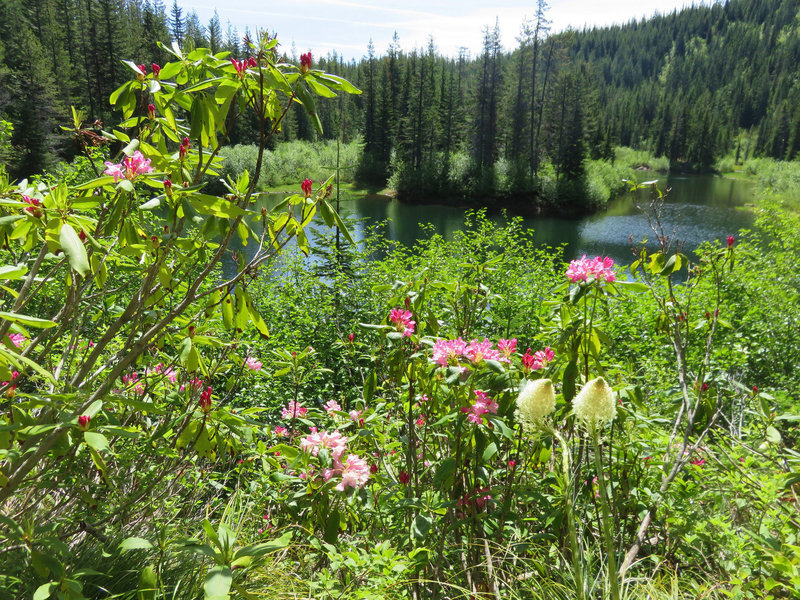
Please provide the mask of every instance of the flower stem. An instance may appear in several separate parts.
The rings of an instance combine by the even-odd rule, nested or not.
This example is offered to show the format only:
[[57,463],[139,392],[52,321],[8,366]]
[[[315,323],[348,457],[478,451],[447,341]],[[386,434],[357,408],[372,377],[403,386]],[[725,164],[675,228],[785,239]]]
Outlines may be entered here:
[[585,595],[582,564],[582,557],[580,553],[577,538],[575,522],[575,516],[572,496],[571,465],[569,449],[567,444],[563,437],[554,429],[553,433],[562,447],[562,462],[564,503],[566,508],[569,538],[576,587],[578,600],[585,600]]
[[599,434],[598,426],[594,426],[591,431],[594,445],[594,456],[600,493],[602,517],[601,519],[604,539],[608,561],[608,573],[611,585],[611,590],[612,600],[619,600],[620,596],[619,591],[619,585],[616,564],[616,552],[611,531],[611,516],[604,474],[603,475],[602,459],[600,451]]

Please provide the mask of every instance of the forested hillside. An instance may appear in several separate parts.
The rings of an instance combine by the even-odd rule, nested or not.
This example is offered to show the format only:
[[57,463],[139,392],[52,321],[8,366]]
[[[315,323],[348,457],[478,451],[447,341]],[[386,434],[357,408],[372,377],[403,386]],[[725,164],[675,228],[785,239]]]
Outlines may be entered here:
[[[550,34],[546,2],[540,1],[533,19],[520,25],[518,48],[502,48],[498,26],[486,27],[481,55],[442,56],[433,37],[426,48],[404,51],[398,38],[386,49],[366,48],[362,60],[345,62],[339,56],[314,57],[316,65],[346,77],[365,91],[361,96],[320,102],[320,114],[327,138],[362,139],[365,148],[359,171],[362,180],[386,183],[411,198],[442,197],[496,199],[539,196],[549,187],[549,196],[573,198],[584,193],[585,159],[611,158],[613,145],[630,146],[668,157],[672,169],[708,169],[723,154],[793,159],[800,149],[800,84],[796,78],[800,54],[799,0],[731,0],[615,27]],[[243,58],[243,33],[224,25],[224,13],[206,24],[174,3],[168,8],[159,0],[7,0],[0,7],[0,116],[14,124],[12,144],[0,142],[0,158],[17,177],[37,172],[76,151],[57,126],[68,123],[70,104],[84,110],[84,123],[112,123],[108,94],[131,76],[119,61],[128,56],[149,68],[167,59],[155,42],[231,52],[234,57]],[[302,111],[293,109],[285,121],[280,140],[313,139],[317,134]],[[230,136],[231,143],[254,143],[255,122],[238,121]]]

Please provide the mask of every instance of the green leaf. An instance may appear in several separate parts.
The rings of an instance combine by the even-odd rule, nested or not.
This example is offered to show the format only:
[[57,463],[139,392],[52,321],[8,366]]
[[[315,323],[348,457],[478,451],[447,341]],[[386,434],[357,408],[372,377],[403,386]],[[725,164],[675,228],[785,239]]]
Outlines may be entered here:
[[59,237],[60,243],[69,261],[71,267],[83,277],[90,271],[89,263],[85,247],[72,226],[68,223],[63,223],[61,229]]
[[87,445],[99,452],[105,450],[109,450],[108,439],[101,433],[86,431],[84,434],[84,439]]
[[37,588],[33,595],[33,600],[46,600],[50,597],[52,593],[59,585],[55,582],[51,582],[44,584]]
[[137,594],[137,600],[156,600],[156,595],[158,588],[158,580],[156,571],[152,565],[148,565],[141,572],[139,579]]
[[772,426],[768,426],[766,429],[766,438],[770,443],[775,444],[780,444],[782,439],[780,434],[778,430]]
[[255,557],[259,557],[264,555],[287,547],[292,539],[293,533],[290,531],[281,536],[281,537],[271,541],[247,546],[239,549],[235,554],[235,558],[239,558],[247,556]]
[[53,321],[9,312],[0,311],[0,318],[31,327],[45,329],[54,327],[58,324]]
[[143,538],[135,537],[128,537],[119,544],[118,551],[123,552],[133,550],[145,549],[146,550],[151,549],[154,547],[152,543]]
[[7,265],[0,268],[0,279],[11,280],[17,280],[22,278],[27,272],[27,266],[23,265],[11,266],[13,265]]
[[206,577],[203,587],[205,600],[228,600],[230,587],[232,582],[232,575],[230,567],[218,565],[211,569]]
[[324,539],[328,544],[335,544],[338,538],[340,527],[340,514],[338,509],[333,509],[328,515],[325,526]]
[[425,538],[430,530],[432,523],[432,521],[430,517],[420,514],[415,519],[412,525],[411,532],[413,537],[418,540],[421,540]]

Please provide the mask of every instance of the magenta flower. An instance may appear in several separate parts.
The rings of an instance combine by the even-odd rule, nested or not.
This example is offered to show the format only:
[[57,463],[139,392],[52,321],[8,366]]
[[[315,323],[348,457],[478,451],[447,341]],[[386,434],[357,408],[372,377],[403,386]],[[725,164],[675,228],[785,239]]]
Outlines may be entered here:
[[188,137],[184,137],[181,144],[179,148],[179,159],[184,160],[191,146],[190,141]]
[[595,280],[611,282],[615,281],[615,274],[613,270],[614,261],[609,257],[602,258],[598,256],[593,259],[588,259],[584,254],[581,259],[571,261],[565,274],[573,284],[581,281],[586,282],[591,275]]
[[396,308],[390,311],[389,319],[394,323],[397,330],[402,333],[402,337],[409,337],[414,333],[416,322],[412,320],[413,315],[410,311]]
[[18,348],[21,347],[22,343],[26,341],[27,337],[26,339],[22,334],[14,333],[9,335],[9,337],[14,346]]
[[733,246],[735,242],[735,239],[733,235],[730,235],[727,239],[727,245],[729,248]]
[[299,417],[305,417],[307,413],[307,408],[292,400],[287,403],[287,406],[282,409],[281,415],[283,419],[291,419]]
[[236,69],[237,73],[240,78],[244,77],[244,76],[249,65],[249,60],[239,61],[232,57],[229,59]]
[[435,342],[433,349],[432,361],[441,366],[458,366],[460,358],[464,356],[467,344],[460,337],[455,340],[448,340],[440,339]]
[[288,429],[282,426],[276,426],[273,431],[274,431],[275,435],[279,437],[284,437],[288,435]]
[[154,78],[158,78],[161,68],[157,63],[152,63],[151,66]]
[[199,405],[203,413],[209,413],[211,409],[212,401],[211,397],[213,392],[211,385],[207,389],[202,392],[200,396]]
[[497,402],[493,401],[486,393],[479,390],[475,391],[476,398],[475,402],[469,407],[463,407],[461,410],[462,413],[468,414],[468,419],[471,423],[480,424],[484,423],[484,415],[489,414],[497,414],[498,406]]
[[245,361],[246,367],[254,371],[259,371],[262,367],[262,363],[253,357],[248,357]]
[[510,362],[510,357],[516,350],[517,340],[518,339],[514,338],[510,340],[504,339],[500,339],[497,344],[498,350],[502,353],[502,357],[499,359],[503,362]]
[[313,181],[307,178],[301,183],[301,188],[307,198],[310,196],[312,191]]
[[310,69],[312,64],[312,56],[310,51],[307,53],[301,54],[300,60],[301,64],[301,68],[300,69],[303,74],[307,73]]
[[78,417],[78,424],[79,428],[83,431],[87,431],[89,427],[92,418],[88,415],[82,415]]
[[150,165],[151,160],[144,157],[141,152],[137,150],[133,155],[124,159],[122,163],[116,164],[107,161],[105,162],[106,168],[104,174],[113,176],[115,183],[121,179],[133,180],[140,174],[154,172]]

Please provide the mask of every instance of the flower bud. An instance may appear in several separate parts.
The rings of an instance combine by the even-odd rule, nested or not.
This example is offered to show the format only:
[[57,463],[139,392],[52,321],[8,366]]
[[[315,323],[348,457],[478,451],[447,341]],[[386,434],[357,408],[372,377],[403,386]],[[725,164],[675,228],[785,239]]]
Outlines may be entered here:
[[579,420],[583,421],[586,427],[592,429],[596,427],[601,427],[615,418],[616,414],[616,404],[613,390],[601,376],[585,384],[581,391],[573,400],[573,413]]
[[90,415],[82,415],[78,417],[78,425],[81,431],[87,431],[89,427],[91,419]]
[[155,119],[155,105],[151,103],[151,104],[148,105],[147,111],[148,117],[151,121]]
[[170,179],[165,179],[163,183],[164,185],[165,193],[168,197],[172,197],[172,185],[173,185]]
[[727,244],[728,248],[730,248],[734,245],[735,241],[735,239],[733,235],[730,235],[727,239]]
[[311,51],[307,53],[301,54],[300,61],[301,59],[301,65],[300,70],[302,74],[306,74],[310,69],[312,62],[312,58]]
[[516,402],[517,406],[516,414],[526,430],[532,430],[541,425],[545,417],[552,413],[555,409],[555,394],[551,379],[539,379],[532,381],[527,381],[521,388]]
[[151,67],[153,72],[154,78],[158,79],[161,68],[158,64],[152,62]]
[[191,325],[188,328],[188,335],[191,339],[192,338],[195,336],[195,326]]
[[307,178],[301,183],[301,188],[305,195],[307,197],[311,196],[313,181]]

